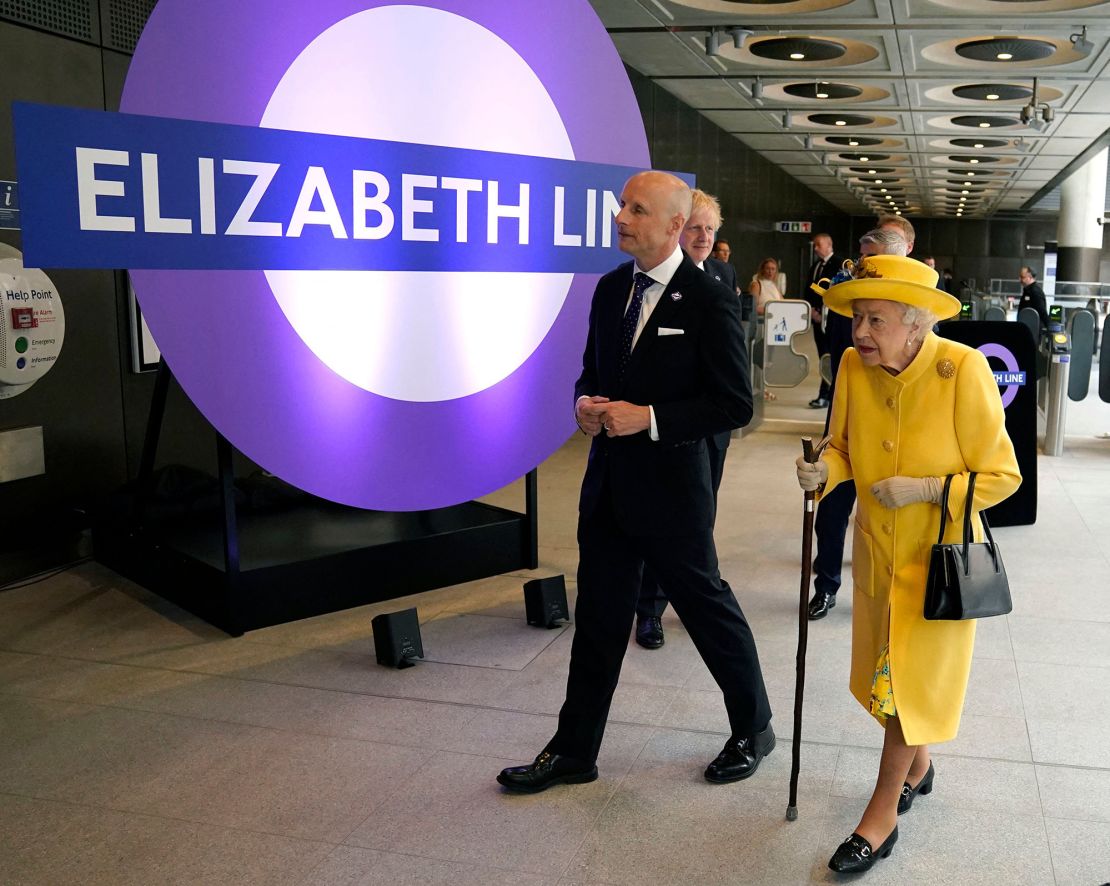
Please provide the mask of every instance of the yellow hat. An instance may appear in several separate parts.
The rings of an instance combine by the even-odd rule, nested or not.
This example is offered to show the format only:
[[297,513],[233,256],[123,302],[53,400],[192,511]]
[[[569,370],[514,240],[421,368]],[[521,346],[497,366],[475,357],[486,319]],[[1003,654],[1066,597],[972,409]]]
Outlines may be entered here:
[[891,255],[875,255],[865,257],[855,266],[853,278],[829,287],[824,293],[824,301],[830,310],[848,317],[852,316],[852,302],[858,299],[877,299],[900,302],[928,310],[941,320],[956,316],[961,311],[961,303],[951,295],[935,287],[939,273],[923,263],[907,257]]

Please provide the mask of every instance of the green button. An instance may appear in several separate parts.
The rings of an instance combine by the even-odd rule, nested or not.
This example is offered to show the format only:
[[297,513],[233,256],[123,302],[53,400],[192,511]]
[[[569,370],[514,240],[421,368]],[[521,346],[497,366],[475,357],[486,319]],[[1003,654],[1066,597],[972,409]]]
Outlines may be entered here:
[[28,349],[29,344],[27,338],[23,337],[18,337],[15,342],[15,349],[17,353],[25,353]]

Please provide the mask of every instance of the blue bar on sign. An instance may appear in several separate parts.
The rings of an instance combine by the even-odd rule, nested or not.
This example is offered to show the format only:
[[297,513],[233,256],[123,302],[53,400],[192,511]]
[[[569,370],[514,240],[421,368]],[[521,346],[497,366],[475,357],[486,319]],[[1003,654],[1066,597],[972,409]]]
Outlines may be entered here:
[[326,269],[470,271],[603,272],[626,258],[617,250],[613,220],[623,183],[637,168],[368,139],[16,103],[13,107],[26,263],[41,267],[161,269]]

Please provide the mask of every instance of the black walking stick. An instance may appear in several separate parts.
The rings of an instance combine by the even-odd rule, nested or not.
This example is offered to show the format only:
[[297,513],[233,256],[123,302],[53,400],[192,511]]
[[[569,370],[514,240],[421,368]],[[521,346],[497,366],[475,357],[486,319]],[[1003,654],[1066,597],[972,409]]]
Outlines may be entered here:
[[[805,661],[808,638],[808,597],[812,563],[812,543],[815,509],[815,491],[805,491],[804,496],[802,562],[799,605],[799,630],[796,663],[796,677],[791,770],[788,807],[785,818],[792,822],[798,818],[797,793],[800,768],[800,752],[805,674]],[[802,437],[804,460],[815,464],[828,441],[826,437],[815,449],[811,437]]]

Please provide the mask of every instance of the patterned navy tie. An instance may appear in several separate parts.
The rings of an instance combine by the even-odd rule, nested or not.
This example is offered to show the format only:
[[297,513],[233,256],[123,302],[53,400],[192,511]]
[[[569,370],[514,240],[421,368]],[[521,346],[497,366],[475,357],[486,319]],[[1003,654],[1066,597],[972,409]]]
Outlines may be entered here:
[[636,273],[634,279],[634,288],[631,300],[622,320],[621,331],[621,346],[619,362],[619,375],[622,380],[631,357],[633,342],[642,307],[644,292],[655,282],[645,273]]

